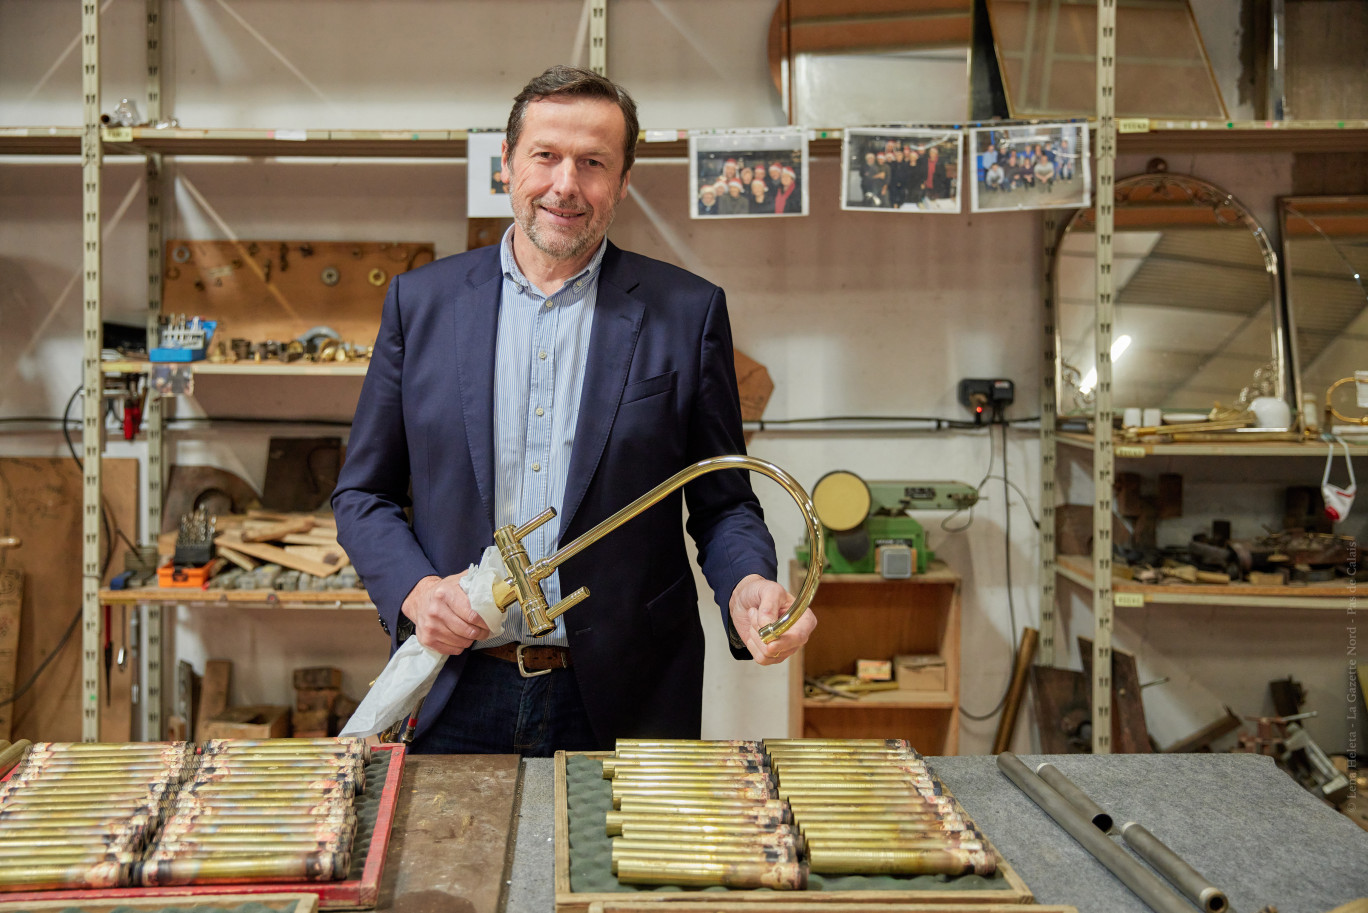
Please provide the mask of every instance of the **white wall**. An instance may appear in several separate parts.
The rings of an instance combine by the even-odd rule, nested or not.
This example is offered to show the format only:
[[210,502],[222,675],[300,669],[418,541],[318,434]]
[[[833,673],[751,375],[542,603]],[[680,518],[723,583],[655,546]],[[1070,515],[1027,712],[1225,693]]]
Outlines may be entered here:
[[[691,268],[727,288],[737,346],[766,365],[777,385],[766,418],[857,414],[965,416],[954,395],[959,377],[1010,377],[1018,384],[1013,417],[1036,415],[1041,228],[1034,214],[899,216],[837,210],[838,163],[819,158],[811,170],[811,218],[698,223],[686,217],[687,166],[679,162],[641,161],[612,235],[617,244]],[[502,125],[510,99],[528,78],[550,62],[587,62],[585,4],[571,0],[346,0],[184,0],[166,3],[167,110],[187,127],[454,128]],[[169,160],[167,237],[433,240],[440,256],[465,248],[465,165],[454,161]],[[79,381],[79,170],[75,162],[0,160],[0,415],[57,414]],[[611,4],[609,73],[635,93],[646,129],[775,125],[783,119],[763,54],[772,0],[616,0]],[[1264,710],[1266,680],[1294,673],[1326,692],[1343,665],[1336,624],[1301,614],[1157,608],[1121,618],[1116,645],[1138,651],[1142,680],[1173,674],[1175,683],[1145,692],[1152,733],[1166,744],[1219,715],[1223,701],[1246,713]],[[1036,533],[1019,495],[991,482],[967,532],[942,532],[939,514],[924,515],[934,549],[965,579],[962,693],[965,707],[980,712],[995,706],[1010,668],[1011,631],[1003,550],[1006,511],[1011,510],[1011,561],[1016,627],[1039,624]],[[235,702],[286,701],[290,668],[314,662],[343,666],[348,690],[359,696],[383,661],[384,641],[370,613],[180,612],[176,644],[180,657],[226,656],[237,661]],[[42,0],[0,0],[0,125],[79,124],[78,8]],[[979,480],[988,469],[990,441],[984,432],[929,434],[759,434],[751,447],[808,483],[840,466],[874,478]],[[778,735],[786,732],[787,671],[733,662],[717,638],[716,607],[700,607],[710,636],[704,734],[717,737]],[[128,160],[106,169],[106,313],[139,322],[145,300],[140,162]],[[359,386],[354,379],[293,385],[201,378],[194,407],[239,414],[346,416]],[[1290,190],[1288,156],[1174,156],[1169,165],[1227,186],[1273,229],[1275,197]],[[317,429],[217,426],[207,433],[175,433],[172,461],[213,462],[261,484],[269,435],[322,433]],[[127,95],[143,102],[142,0],[106,0],[104,26],[105,110]],[[1033,429],[1010,431],[1008,473],[1037,509],[1039,449]],[[1201,4],[1221,39],[1211,49],[1225,88],[1234,84],[1238,3]],[[761,480],[756,483],[783,560],[800,538],[801,521],[783,491]],[[60,434],[2,431],[0,453],[62,453]],[[961,751],[986,751],[996,724],[964,722]],[[1092,627],[1086,608],[1064,583],[1069,638]],[[1222,507],[1251,524],[1258,518],[1233,490]],[[1312,731],[1336,748],[1343,722]],[[1029,718],[1018,727],[1018,748],[1030,745]],[[1140,160],[1123,162],[1118,175],[1144,167]]]

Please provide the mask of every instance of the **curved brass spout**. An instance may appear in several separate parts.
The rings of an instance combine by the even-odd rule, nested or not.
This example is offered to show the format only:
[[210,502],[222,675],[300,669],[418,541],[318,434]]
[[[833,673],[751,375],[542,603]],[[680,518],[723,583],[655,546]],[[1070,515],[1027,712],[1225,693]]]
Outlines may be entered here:
[[530,633],[539,637],[555,628],[552,620],[590,595],[583,586],[549,609],[540,587],[540,581],[551,575],[559,565],[699,476],[721,469],[746,469],[760,473],[776,481],[793,497],[804,517],[811,544],[811,560],[803,583],[788,610],[773,622],[759,629],[762,640],[772,642],[788,630],[808,607],[816,591],[821,574],[824,551],[822,529],[807,493],[791,475],[773,463],[747,455],[723,455],[702,460],[682,470],[599,523],[554,553],[534,563],[530,562],[520,540],[556,514],[551,508],[519,527],[504,526],[494,532],[509,577],[493,586],[495,601],[502,610],[516,600],[521,603]]

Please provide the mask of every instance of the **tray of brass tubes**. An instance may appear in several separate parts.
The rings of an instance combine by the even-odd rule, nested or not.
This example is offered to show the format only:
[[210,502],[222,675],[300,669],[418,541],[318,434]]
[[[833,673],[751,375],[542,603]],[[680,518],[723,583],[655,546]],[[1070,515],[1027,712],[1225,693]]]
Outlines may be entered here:
[[1033,895],[917,753],[904,740],[783,740],[753,741],[620,740],[612,753],[557,753],[555,903],[558,913],[573,913],[611,902],[681,903],[703,892],[721,892],[729,903],[847,902],[851,904],[1016,904],[1033,902]]
[[375,906],[403,764],[404,748],[397,746],[368,747],[362,740],[337,739],[219,740],[200,743],[36,743],[0,786],[0,901],[86,900],[210,894],[269,894],[304,891],[317,896],[321,908],[355,909]]

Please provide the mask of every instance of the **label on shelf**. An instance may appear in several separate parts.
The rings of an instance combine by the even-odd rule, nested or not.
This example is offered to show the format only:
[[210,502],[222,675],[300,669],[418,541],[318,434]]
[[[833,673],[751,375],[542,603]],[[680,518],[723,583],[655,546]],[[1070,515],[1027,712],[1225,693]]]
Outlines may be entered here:
[[1120,592],[1114,594],[1114,606],[1126,608],[1139,608],[1145,606],[1145,599],[1143,593]]
[[1147,454],[1146,447],[1134,445],[1117,445],[1114,450],[1115,456],[1119,458],[1144,458]]
[[1148,118],[1138,117],[1130,117],[1126,118],[1116,118],[1116,124],[1118,133],[1142,133],[1149,132],[1150,126],[1150,122]]
[[133,138],[133,131],[131,127],[112,127],[103,129],[103,139],[107,142],[117,142],[121,143],[132,142]]

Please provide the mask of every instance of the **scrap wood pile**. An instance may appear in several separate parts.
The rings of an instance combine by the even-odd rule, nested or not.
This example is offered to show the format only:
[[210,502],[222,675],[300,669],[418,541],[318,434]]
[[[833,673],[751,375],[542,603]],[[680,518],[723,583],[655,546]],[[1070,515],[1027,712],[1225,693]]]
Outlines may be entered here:
[[163,534],[161,549],[179,565],[183,556],[198,546],[205,549],[199,556],[209,561],[212,568],[206,585],[208,589],[307,591],[359,588],[363,586],[345,551],[338,544],[335,520],[331,515],[283,513],[254,510],[246,514],[209,517],[202,510],[182,518],[180,532]]

